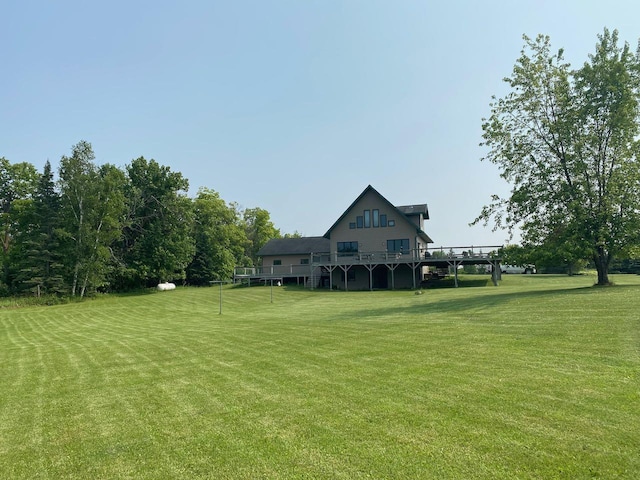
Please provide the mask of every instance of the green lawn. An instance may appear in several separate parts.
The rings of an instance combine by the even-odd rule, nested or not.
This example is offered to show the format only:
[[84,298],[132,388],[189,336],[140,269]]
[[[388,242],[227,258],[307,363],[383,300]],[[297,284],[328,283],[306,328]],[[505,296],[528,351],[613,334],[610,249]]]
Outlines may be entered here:
[[283,478],[430,478],[439,479],[510,478],[640,478],[640,276],[614,276],[615,288],[593,288],[594,276],[511,276],[495,289],[485,277],[466,277],[467,288],[426,290],[422,296],[409,291],[353,292],[308,291],[296,288],[274,288],[272,304],[269,287],[224,288],[222,316],[218,314],[218,288],[187,288],[145,295],[101,298],[78,304],[0,309],[0,478]]

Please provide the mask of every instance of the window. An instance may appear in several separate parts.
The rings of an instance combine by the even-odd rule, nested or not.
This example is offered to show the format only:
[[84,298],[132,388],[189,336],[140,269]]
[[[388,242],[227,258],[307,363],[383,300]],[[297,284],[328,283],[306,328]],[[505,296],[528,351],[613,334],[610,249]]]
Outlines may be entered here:
[[356,279],[356,274],[355,269],[352,268],[347,271],[347,281],[355,281]]
[[303,259],[301,259],[300,262],[301,265],[308,265],[309,263],[309,259],[307,258]]
[[349,224],[349,228],[351,229],[355,229],[356,227],[356,223],[354,222],[350,222]]
[[380,214],[380,226],[383,227],[387,227],[387,216],[386,214],[382,214],[381,216]]
[[356,221],[357,219],[356,225],[357,223],[357,228],[363,228],[363,216],[357,216]]
[[364,210],[364,228],[369,228],[371,227],[371,223],[370,210]]
[[282,265],[282,261],[279,259],[275,259],[277,260],[273,260],[273,265],[275,266]]
[[377,209],[373,209],[375,210],[372,210],[373,223],[373,227],[375,228],[379,227],[379,210]]
[[340,256],[344,256],[349,254],[358,253],[358,241],[352,241],[350,242],[337,242],[337,251]]
[[394,252],[409,253],[410,248],[409,243],[409,239],[396,239],[392,240],[387,240],[387,252]]
[[391,227],[395,227],[395,220],[388,220],[388,226]]

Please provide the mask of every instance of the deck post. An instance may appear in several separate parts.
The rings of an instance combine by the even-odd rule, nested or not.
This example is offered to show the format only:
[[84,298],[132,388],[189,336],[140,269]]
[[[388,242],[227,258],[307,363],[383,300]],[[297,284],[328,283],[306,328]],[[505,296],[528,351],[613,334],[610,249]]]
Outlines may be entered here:
[[395,270],[398,266],[398,264],[396,263],[385,263],[386,267],[391,271],[391,289],[395,291]]
[[456,288],[458,288],[458,265],[454,260],[454,283]]
[[329,271],[329,290],[332,291],[333,289],[333,271],[336,270],[336,266],[332,265],[329,265],[326,267]]
[[344,277],[345,287],[345,291],[348,291],[348,281],[347,277],[348,277],[347,273],[347,269],[343,269],[344,271]]
[[[311,288],[312,292],[314,289],[314,285],[315,281],[314,276],[314,267],[313,256],[313,252],[311,252],[309,262],[310,268]],[[305,286],[306,284],[306,278],[305,280]]]
[[492,267],[492,281],[494,285],[494,286],[498,286],[499,274],[500,272],[499,263],[498,261],[494,261],[491,263]]
[[[370,263],[364,265],[367,269],[369,272],[370,287],[370,291],[373,291],[372,274],[373,269],[377,266],[375,264]],[[372,261],[370,260],[369,260],[370,262]]]
[[348,270],[354,265],[339,265],[339,267],[343,270],[344,274],[345,291],[348,291],[348,276],[347,274]]
[[[413,277],[412,282],[413,288],[415,291],[416,287],[416,274],[417,276],[416,268],[416,263],[414,262],[411,263],[412,271],[413,275],[411,276]],[[419,264],[419,263],[417,264],[418,266]]]

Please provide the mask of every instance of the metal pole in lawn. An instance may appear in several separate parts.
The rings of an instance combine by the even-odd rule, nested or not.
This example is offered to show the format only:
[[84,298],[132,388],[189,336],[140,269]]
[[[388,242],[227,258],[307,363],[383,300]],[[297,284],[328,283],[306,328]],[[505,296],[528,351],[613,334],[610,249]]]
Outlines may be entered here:
[[222,287],[223,281],[221,280],[219,281],[211,281],[208,283],[212,286],[216,284],[219,284],[219,313],[221,316],[222,312]]
[[223,314],[222,313],[222,281],[220,281],[219,296],[219,315]]

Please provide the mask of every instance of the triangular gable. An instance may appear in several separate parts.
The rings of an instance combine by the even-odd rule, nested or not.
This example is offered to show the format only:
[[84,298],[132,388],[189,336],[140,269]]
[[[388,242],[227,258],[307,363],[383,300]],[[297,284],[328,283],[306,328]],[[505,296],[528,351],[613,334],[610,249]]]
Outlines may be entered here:
[[331,232],[349,213],[362,198],[370,192],[377,196],[394,211],[405,221],[413,227],[415,227],[418,234],[428,243],[433,243],[429,236],[421,229],[414,224],[405,214],[390,202],[374,188],[369,184],[363,191],[334,223],[324,235],[325,238],[329,239]]

